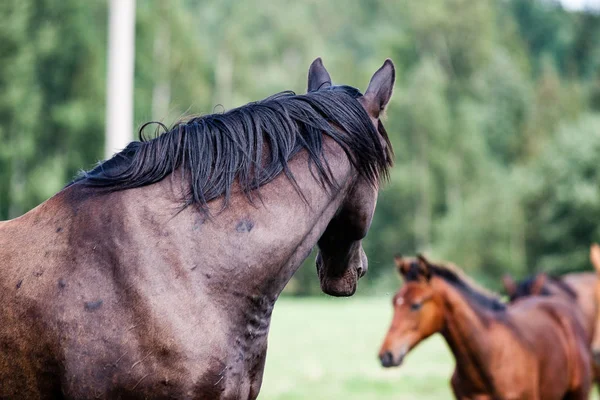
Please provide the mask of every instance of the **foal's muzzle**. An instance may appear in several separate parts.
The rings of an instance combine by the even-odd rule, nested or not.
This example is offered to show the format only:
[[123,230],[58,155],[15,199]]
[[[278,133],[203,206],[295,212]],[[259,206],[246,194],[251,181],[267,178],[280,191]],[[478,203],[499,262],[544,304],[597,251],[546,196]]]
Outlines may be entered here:
[[408,346],[404,345],[400,350],[400,351],[396,357],[393,352],[388,350],[381,352],[379,356],[382,366],[386,368],[399,366],[402,364],[405,357],[408,352]]
[[390,367],[394,366],[393,363],[393,355],[391,352],[387,351],[380,356],[380,359],[382,366],[387,368]]

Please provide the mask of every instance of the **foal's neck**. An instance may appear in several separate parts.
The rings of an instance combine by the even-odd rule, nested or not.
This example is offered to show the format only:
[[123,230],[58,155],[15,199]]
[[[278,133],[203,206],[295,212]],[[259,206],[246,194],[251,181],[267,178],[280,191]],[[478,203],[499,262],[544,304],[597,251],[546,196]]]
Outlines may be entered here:
[[490,321],[494,318],[493,311],[483,309],[479,306],[474,304],[459,290],[441,279],[436,279],[443,295],[445,320],[444,328],[441,332],[448,344],[455,358],[457,372],[462,380],[472,383],[476,389],[493,391],[493,382],[488,367],[488,362],[493,344],[490,338]]

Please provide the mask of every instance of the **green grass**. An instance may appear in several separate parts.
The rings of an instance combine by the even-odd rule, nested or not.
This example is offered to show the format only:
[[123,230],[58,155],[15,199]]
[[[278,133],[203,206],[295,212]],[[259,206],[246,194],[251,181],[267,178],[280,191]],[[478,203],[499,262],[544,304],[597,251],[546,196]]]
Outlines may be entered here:
[[322,399],[376,399],[380,400],[391,399],[452,399],[449,382],[454,366],[454,360],[442,338],[436,335],[424,342],[409,354],[401,368],[385,369],[380,366],[377,357],[378,350],[390,323],[392,310],[390,298],[358,298],[340,299],[330,298],[298,299],[282,298],[276,303],[269,339],[269,346],[263,383],[259,399],[267,400]]
[[[264,400],[326,399],[369,400],[401,399],[405,400],[422,399],[453,399],[449,384],[450,377],[454,367],[454,360],[441,336],[435,335],[422,343],[408,355],[401,368],[382,369],[376,356],[390,322],[392,311],[390,294],[389,298],[360,298],[338,299],[326,297],[306,299],[281,298],[276,304],[269,339],[269,346],[263,383],[259,399]],[[597,390],[593,389],[592,398],[598,400]]]

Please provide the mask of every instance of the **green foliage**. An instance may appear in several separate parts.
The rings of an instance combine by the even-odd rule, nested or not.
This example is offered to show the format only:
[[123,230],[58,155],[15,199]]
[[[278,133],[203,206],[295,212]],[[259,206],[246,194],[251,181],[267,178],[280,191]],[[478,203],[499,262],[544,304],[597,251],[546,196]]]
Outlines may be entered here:
[[[523,275],[539,269],[588,269],[587,246],[598,239],[598,172],[594,159],[600,141],[594,129],[600,114],[600,14],[568,13],[552,2],[537,0],[432,0],[427,2],[370,0],[281,1],[183,0],[137,0],[134,130],[149,119],[171,124],[184,115],[221,111],[288,89],[305,91],[307,66],[316,56],[322,56],[335,82],[350,83],[364,89],[370,77],[387,56],[397,64],[397,85],[385,122],[397,155],[389,184],[383,188],[372,228],[364,243],[370,262],[370,273],[359,288],[364,293],[379,293],[397,285],[391,262],[394,253],[426,252],[435,258],[450,259],[493,287],[503,272]],[[19,216],[59,190],[81,168],[88,168],[101,157],[104,132],[107,19],[107,2],[102,0],[7,0],[0,2],[0,90],[0,220]],[[288,292],[307,295],[320,292],[312,258],[303,266],[288,287]]]
[[555,140],[547,144],[540,155],[524,173],[526,185],[524,196],[527,237],[528,260],[534,268],[562,272],[587,268],[590,240],[600,240],[600,164],[597,159],[600,152],[600,115],[585,115],[576,122],[561,126],[556,135]]
[[0,153],[0,218],[14,217],[32,208],[52,195],[82,166],[88,166],[100,157],[103,138],[103,93],[106,11],[100,1],[85,3],[74,0],[46,0],[30,1],[8,0],[0,4],[0,14],[5,22],[0,29],[0,66],[0,89],[2,96],[0,103],[0,139],[2,146]]

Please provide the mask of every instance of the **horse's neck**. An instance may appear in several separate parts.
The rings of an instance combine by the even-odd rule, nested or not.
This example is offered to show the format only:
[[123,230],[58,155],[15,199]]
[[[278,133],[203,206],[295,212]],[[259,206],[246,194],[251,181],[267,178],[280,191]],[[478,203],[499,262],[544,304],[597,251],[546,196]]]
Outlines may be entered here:
[[[161,300],[145,301],[144,306],[152,309],[147,315],[162,315],[164,305],[184,310],[193,302],[195,328],[207,332],[227,332],[225,336],[215,335],[214,341],[224,338],[235,338],[235,346],[223,345],[224,358],[243,351],[252,360],[263,360],[273,306],[281,291],[314,246],[342,203],[353,181],[353,173],[346,158],[329,157],[330,165],[340,186],[338,191],[325,190],[310,172],[301,152],[289,163],[306,203],[283,173],[260,190],[261,198],[252,205],[239,193],[232,194],[230,206],[220,213],[214,212],[211,218],[206,218],[193,206],[181,210],[180,182],[169,177],[153,185],[106,194],[78,185],[70,186],[24,218],[18,225],[52,241],[45,245],[64,250],[65,260],[55,260],[57,269],[68,265],[92,276],[110,266],[114,287],[124,287],[135,298],[149,300],[148,293],[160,293]],[[178,326],[180,319],[176,314],[159,322],[169,329]],[[220,198],[208,205],[217,212],[222,203]]]
[[489,389],[492,383],[488,368],[487,358],[490,353],[492,343],[489,339],[489,323],[487,323],[491,317],[487,312],[472,304],[461,292],[450,284],[438,278],[437,280],[443,294],[445,313],[445,326],[442,333],[450,348],[456,360],[456,366],[458,374],[462,380],[474,383],[478,387]]
[[[141,227],[139,234],[153,238],[162,234],[161,242],[170,241],[177,250],[174,255],[185,269],[193,270],[202,269],[202,273],[211,277],[205,288],[199,288],[205,291],[218,290],[220,296],[236,293],[245,295],[252,302],[256,302],[257,296],[264,296],[274,301],[301,263],[308,255],[340,206],[352,182],[353,172],[343,151],[324,142],[332,173],[339,184],[339,191],[324,189],[309,171],[305,153],[298,154],[289,164],[303,198],[283,173],[260,189],[260,199],[254,194],[255,204],[250,204],[242,193],[233,190],[229,206],[221,212],[215,212],[212,218],[206,218],[193,207],[189,207],[178,213],[181,206],[181,182],[176,180],[182,175],[177,174],[151,186],[122,192],[122,207],[115,207],[114,213],[126,214],[128,219],[133,220],[132,225]],[[222,198],[208,204],[213,211],[218,211],[222,204]]]

